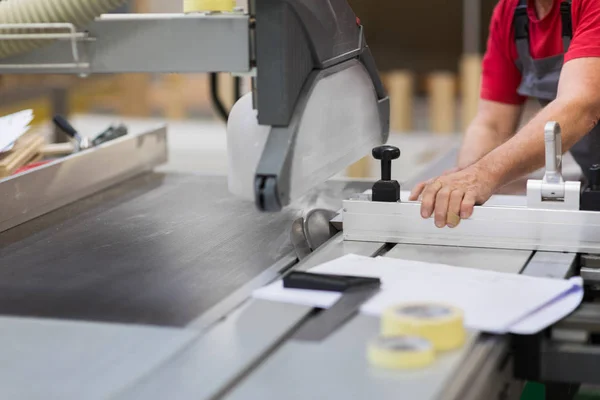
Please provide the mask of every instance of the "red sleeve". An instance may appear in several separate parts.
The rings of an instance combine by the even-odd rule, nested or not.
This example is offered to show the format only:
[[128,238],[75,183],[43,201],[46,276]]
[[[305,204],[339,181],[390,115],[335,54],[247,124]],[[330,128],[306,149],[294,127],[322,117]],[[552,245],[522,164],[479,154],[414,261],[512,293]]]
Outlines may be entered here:
[[596,0],[573,0],[572,5],[573,38],[565,58],[565,62],[573,59],[587,57],[600,57],[600,1]]
[[501,0],[495,7],[490,25],[490,33],[488,39],[486,52],[483,59],[482,71],[481,98],[487,100],[510,104],[523,104],[527,98],[518,94],[517,90],[522,78],[520,72],[515,64],[515,56],[516,50],[514,45],[512,23],[517,2],[513,0]]

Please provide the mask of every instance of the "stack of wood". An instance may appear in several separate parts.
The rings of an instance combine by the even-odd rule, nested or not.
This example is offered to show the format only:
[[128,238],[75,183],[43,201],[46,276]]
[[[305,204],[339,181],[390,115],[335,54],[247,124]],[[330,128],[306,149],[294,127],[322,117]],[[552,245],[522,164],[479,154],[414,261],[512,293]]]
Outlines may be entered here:
[[31,74],[32,75],[24,74],[22,75],[4,75],[0,76],[0,87],[5,89],[19,88],[33,86],[60,86],[58,85],[70,86],[81,80],[78,77],[69,75]]
[[34,133],[26,134],[17,140],[12,150],[4,153],[0,154],[0,179],[7,177],[13,174],[23,167],[32,163],[39,161],[43,158],[43,149],[45,141],[42,135]]
[[428,119],[428,132],[440,134],[450,134],[464,131],[472,120],[476,111],[479,98],[480,64],[480,59],[473,58],[465,61],[461,68],[461,76],[449,71],[437,71],[421,76],[406,70],[397,71],[385,74],[385,83],[391,102],[391,131],[398,133],[408,133],[414,130],[413,114],[414,110],[414,99],[420,92],[424,92],[427,99]]

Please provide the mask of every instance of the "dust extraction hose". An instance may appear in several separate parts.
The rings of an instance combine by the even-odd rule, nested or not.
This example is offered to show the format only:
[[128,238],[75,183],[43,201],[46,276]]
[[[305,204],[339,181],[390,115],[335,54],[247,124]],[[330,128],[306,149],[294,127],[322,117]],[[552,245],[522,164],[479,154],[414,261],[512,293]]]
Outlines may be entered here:
[[[129,0],[6,0],[0,2],[0,33],[15,33],[15,30],[1,30],[3,24],[40,23],[71,23],[79,28],[84,27],[102,14],[110,11],[126,3]],[[27,52],[51,42],[47,40],[5,40],[0,42],[0,58],[5,58]],[[19,33],[31,33],[37,30],[19,30]]]

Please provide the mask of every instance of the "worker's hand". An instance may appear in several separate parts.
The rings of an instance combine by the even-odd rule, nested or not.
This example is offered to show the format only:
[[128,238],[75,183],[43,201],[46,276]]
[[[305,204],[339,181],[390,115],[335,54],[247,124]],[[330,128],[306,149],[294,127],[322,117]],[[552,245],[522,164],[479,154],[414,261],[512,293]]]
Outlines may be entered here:
[[421,216],[426,219],[434,215],[435,225],[440,228],[447,226],[452,228],[457,226],[462,219],[467,219],[472,215],[475,204],[483,204],[489,199],[498,186],[482,168],[475,164],[460,171],[447,173],[437,178],[421,183],[414,188],[410,196],[410,201],[416,201],[421,195]]
[[[416,186],[415,187],[412,192],[413,193],[418,192],[414,199],[413,200],[412,193],[410,198],[411,201],[415,201],[417,200],[420,193],[422,192],[426,185],[428,185],[434,182],[436,178],[432,178],[432,179],[420,183]],[[444,176],[452,174],[461,171],[461,168],[457,167],[453,167],[453,168],[447,170],[443,172],[440,176]]]

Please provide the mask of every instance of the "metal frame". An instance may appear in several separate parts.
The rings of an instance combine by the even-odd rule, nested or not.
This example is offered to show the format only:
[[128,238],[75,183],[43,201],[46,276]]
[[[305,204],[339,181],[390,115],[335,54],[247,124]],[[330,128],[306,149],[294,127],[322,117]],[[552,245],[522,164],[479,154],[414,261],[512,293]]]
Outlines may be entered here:
[[167,128],[163,127],[138,135],[130,135],[58,160],[52,163],[0,181],[0,232],[4,231],[63,206],[105,189],[117,183],[137,175],[151,170],[156,166],[166,162],[168,158],[167,145]]
[[[81,75],[111,73],[188,73],[223,72],[244,73],[250,71],[250,24],[248,15],[239,14],[206,15],[198,14],[107,14],[95,20],[88,28],[88,32],[63,34],[50,33],[26,34],[10,33],[0,36],[0,40],[40,39],[45,40],[64,39],[24,54],[0,60],[0,73],[64,73]],[[69,24],[38,24],[8,25],[11,29],[41,28],[57,28],[70,29]]]
[[[587,371],[581,373],[578,359],[575,364],[570,363],[575,360],[569,352],[554,351],[561,347],[560,343],[550,339],[546,331],[533,335],[522,336],[516,335],[510,336],[510,356],[508,360],[511,365],[513,380],[544,382],[546,387],[549,399],[571,400],[578,389],[579,383],[588,380]],[[576,253],[563,254],[536,252],[521,274],[530,276],[547,277],[558,279],[571,277],[574,273],[578,257]],[[582,317],[577,316],[581,313],[581,309],[555,325],[559,329],[581,329],[582,325],[589,327],[589,312],[584,311]],[[563,378],[578,376],[573,380],[554,379],[548,372],[566,368],[572,369]],[[583,305],[582,309],[586,310],[588,305]],[[508,338],[504,338],[507,343]]]
[[[89,38],[87,32],[78,32],[75,26],[70,23],[26,23],[24,24],[2,24],[2,29],[10,32],[0,34],[0,41],[31,40],[65,40],[70,42],[73,62],[58,63],[50,64],[46,63],[34,64],[8,64],[0,66],[0,71],[6,69],[18,69],[22,68],[41,69],[75,69],[80,70],[82,74],[88,73],[90,67],[89,63],[80,61],[86,57],[80,57],[79,43]],[[11,30],[21,30],[26,29],[42,30],[41,33],[10,33]],[[69,33],[56,33],[52,31],[62,29],[67,30]],[[50,32],[42,32],[48,29]]]
[[352,241],[375,241],[379,242],[442,245],[452,246],[531,250],[541,250],[557,252],[590,253],[600,253],[600,213],[588,211],[533,209],[525,207],[477,206],[471,218],[463,221],[454,229],[441,229],[436,227],[431,219],[423,219],[420,215],[420,203],[411,202],[403,203],[389,203],[373,202],[368,199],[361,200],[348,200],[344,202],[343,215],[344,239]]
[[[516,350],[515,373],[518,378],[543,382],[550,382],[566,392],[574,393],[580,384],[600,384],[600,376],[597,372],[597,367],[600,354],[600,347],[595,340],[590,341],[591,336],[600,332],[600,325],[598,321],[600,317],[600,306],[596,304],[584,303],[572,314],[558,323],[546,332],[530,336],[513,336],[513,345]],[[578,340],[561,340],[551,337],[555,329],[565,332],[584,333],[583,337]],[[565,395],[563,398],[572,398]]]
[[512,375],[512,365],[508,356],[509,352],[509,342],[506,338],[482,335],[474,344],[463,361],[461,366],[449,380],[439,400],[486,400],[496,398],[500,398],[508,400],[516,400],[520,398],[522,384],[514,379]]
[[[379,77],[374,60],[364,38],[362,26],[358,26],[346,1],[308,6],[304,0],[256,3],[262,24],[256,25],[255,18],[242,12],[229,14],[106,14],[95,20],[84,34],[59,34],[48,32],[35,37],[42,39],[72,39],[70,45],[60,41],[28,53],[0,61],[0,73],[72,73],[81,75],[109,73],[172,73],[229,72],[235,75],[247,73],[257,67],[255,81],[259,88],[255,96],[259,124],[272,127],[255,175],[255,202],[262,211],[278,211],[319,183],[323,182],[363,156],[364,150],[386,142],[389,135],[389,99]],[[11,34],[5,36],[4,40],[23,40],[32,36]],[[352,141],[336,140],[351,135]],[[331,24],[324,24],[323,15]],[[24,29],[33,26],[15,25]],[[254,46],[262,37],[261,46]],[[79,54],[85,54],[85,60],[80,59]],[[78,44],[73,35],[81,40]]]

